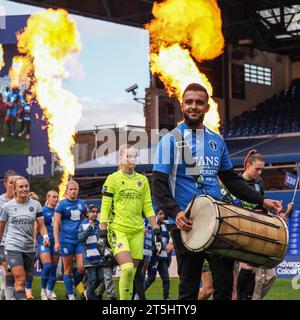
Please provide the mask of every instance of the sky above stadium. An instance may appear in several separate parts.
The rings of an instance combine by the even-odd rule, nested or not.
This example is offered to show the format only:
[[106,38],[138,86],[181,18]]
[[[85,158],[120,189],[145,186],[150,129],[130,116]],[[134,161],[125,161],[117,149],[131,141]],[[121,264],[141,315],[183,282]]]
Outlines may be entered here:
[[[145,125],[145,120],[143,114],[143,106],[133,100],[133,96],[124,90],[137,82],[138,86],[137,97],[144,97],[145,88],[149,86],[150,81],[148,52],[149,48],[149,41],[148,32],[145,30],[74,15],[70,15],[75,21],[80,35],[82,48],[81,52],[69,59],[68,68],[71,76],[64,81],[64,89],[69,90],[78,97],[82,107],[82,118],[76,130],[94,129],[96,125],[116,124],[117,126],[132,125]],[[11,15],[25,15],[46,9],[21,4],[14,2],[0,0],[0,14]]]

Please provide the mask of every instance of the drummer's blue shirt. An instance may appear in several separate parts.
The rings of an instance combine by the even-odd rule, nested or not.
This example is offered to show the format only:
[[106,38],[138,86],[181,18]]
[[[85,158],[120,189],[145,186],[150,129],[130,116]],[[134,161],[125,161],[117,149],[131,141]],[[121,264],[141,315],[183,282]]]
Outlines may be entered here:
[[[179,153],[178,149],[175,144],[176,142],[175,136],[169,133],[162,138],[157,148],[154,162],[153,171],[161,172],[169,175],[169,183],[171,192],[176,202],[183,211],[192,199],[194,195],[207,194],[218,199],[222,198],[220,185],[217,176],[218,172],[232,169],[232,165],[225,142],[221,136],[204,126],[204,128],[194,131],[188,127],[186,123],[183,122],[175,128],[184,136],[184,140],[188,145],[197,164],[197,174],[200,174],[204,180],[197,186],[191,174],[188,170],[185,163],[177,160]],[[202,186],[202,189],[198,188]]]

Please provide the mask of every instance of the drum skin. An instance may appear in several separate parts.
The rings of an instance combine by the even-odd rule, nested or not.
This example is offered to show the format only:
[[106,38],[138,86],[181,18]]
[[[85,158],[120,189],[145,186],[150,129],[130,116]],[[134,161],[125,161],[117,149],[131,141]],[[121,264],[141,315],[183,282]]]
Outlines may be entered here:
[[[191,217],[193,220],[193,229],[189,232],[181,231],[182,240],[187,249],[194,252],[206,251],[206,252],[248,263],[254,266],[258,266],[268,268],[272,268],[278,265],[284,258],[288,244],[288,230],[286,225],[281,217],[260,213],[217,200],[207,196],[200,196],[195,199],[191,212]],[[199,235],[200,231],[202,235]]]

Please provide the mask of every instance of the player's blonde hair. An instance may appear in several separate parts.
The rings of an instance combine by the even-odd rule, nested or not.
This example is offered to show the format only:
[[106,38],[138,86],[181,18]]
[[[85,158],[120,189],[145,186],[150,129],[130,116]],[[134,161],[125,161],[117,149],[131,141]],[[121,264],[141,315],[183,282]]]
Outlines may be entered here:
[[13,170],[9,170],[5,172],[4,177],[4,182],[7,182],[10,177],[14,176],[18,176],[16,172]]
[[136,148],[132,145],[128,144],[124,144],[120,146],[119,151],[119,156],[120,160],[121,158],[124,154],[124,153],[130,149],[132,149],[136,151]]
[[46,195],[46,199],[45,204],[47,206],[49,202],[49,199],[52,193],[54,193],[58,194],[59,193],[55,190],[49,190]]
[[39,201],[39,196],[34,192],[30,192],[29,194],[29,198],[31,198],[31,199]]
[[79,185],[75,180],[71,179],[67,182],[65,192],[65,196],[67,196],[67,192],[70,186],[71,185],[75,185],[77,188],[79,192]]

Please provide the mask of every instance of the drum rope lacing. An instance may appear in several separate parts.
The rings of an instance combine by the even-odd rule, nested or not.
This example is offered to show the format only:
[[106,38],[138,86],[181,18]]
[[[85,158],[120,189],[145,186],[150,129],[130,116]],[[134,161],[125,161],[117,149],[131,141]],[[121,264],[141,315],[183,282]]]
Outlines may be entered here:
[[243,219],[251,221],[253,221],[278,229],[282,226],[272,224],[268,222],[264,221],[257,220],[251,217],[246,216],[235,212],[231,209],[226,206],[227,205],[221,204],[219,203],[218,205],[234,213],[236,213],[235,214],[231,216],[221,217],[217,217],[217,219],[221,221],[238,231],[238,233],[220,233],[216,238],[219,236],[238,235],[243,235],[262,240],[266,240],[276,244],[284,244],[286,243],[279,240],[275,240],[271,238],[265,236],[257,235],[244,231],[242,231],[235,226],[228,222],[226,219],[233,218],[238,218],[239,216],[243,216]]

